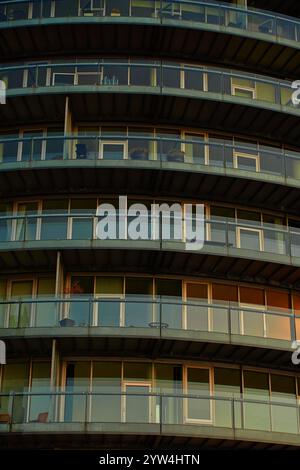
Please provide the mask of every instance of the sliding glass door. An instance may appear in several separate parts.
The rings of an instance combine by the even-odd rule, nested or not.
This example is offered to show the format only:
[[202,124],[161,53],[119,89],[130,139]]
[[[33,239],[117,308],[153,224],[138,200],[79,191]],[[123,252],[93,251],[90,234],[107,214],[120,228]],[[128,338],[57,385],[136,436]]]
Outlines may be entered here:
[[[211,391],[210,380],[210,371],[208,368],[186,367],[186,390],[187,398],[185,398],[185,418],[186,422],[200,422],[207,423],[212,421],[212,404],[210,398]],[[194,396],[191,399],[188,395]]]

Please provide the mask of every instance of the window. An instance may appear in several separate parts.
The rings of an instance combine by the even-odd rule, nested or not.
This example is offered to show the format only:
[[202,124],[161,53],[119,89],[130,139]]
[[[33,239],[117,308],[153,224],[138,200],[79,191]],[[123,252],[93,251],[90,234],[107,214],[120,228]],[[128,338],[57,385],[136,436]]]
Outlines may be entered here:
[[125,60],[123,61],[112,59],[110,59],[102,65],[102,86],[117,86],[123,85],[127,86],[129,83],[128,76],[129,68],[129,64],[127,64]]
[[18,152],[18,148],[19,142],[18,144],[19,135],[18,131],[14,132],[7,132],[6,130],[5,134],[1,135],[0,134],[1,139],[0,148],[0,162],[3,163],[17,162]]
[[130,84],[136,86],[156,86],[157,68],[154,62],[148,61],[144,66],[141,60],[137,60],[131,59],[130,62]]
[[124,0],[106,0],[106,11],[105,13],[108,17],[108,15],[113,16],[128,16],[129,14],[129,2],[124,2]]
[[268,310],[274,311],[274,314],[268,314],[266,317],[266,335],[271,338],[280,339],[291,340],[291,319],[288,315],[284,315],[290,313],[290,300],[288,292],[283,292],[267,289],[266,291]]
[[125,312],[125,326],[148,327],[152,325],[153,319],[153,302],[152,298],[153,292],[153,278],[126,278],[126,284],[125,291],[126,295]]
[[76,159],[99,159],[99,127],[87,127],[79,126],[78,129],[78,137],[77,142],[75,145],[75,155]]
[[38,279],[37,290],[37,300],[38,302],[34,304],[34,313],[35,318],[34,325],[40,327],[53,326],[58,325],[58,318],[59,304],[53,301],[53,297],[55,293],[55,277],[51,278],[44,278]]
[[96,297],[99,297],[96,304],[96,325],[103,326],[121,326],[122,322],[121,317],[122,308],[123,304],[121,300],[123,293],[123,278],[119,277],[96,277]]
[[37,217],[36,217],[38,209],[38,202],[32,202],[28,203],[17,203],[17,218],[15,221],[15,240],[17,241],[36,240],[37,236]]
[[181,134],[179,130],[157,129],[156,135],[157,137],[157,147],[158,159],[162,161],[183,161],[183,154],[181,150]]
[[190,283],[186,283],[186,298],[187,302],[186,309],[186,329],[191,330],[210,331],[211,326],[210,323],[208,302],[208,284]]
[[267,214],[263,214],[264,232],[264,247],[265,251],[282,254],[287,254],[287,237],[288,235],[285,228],[285,222],[284,218]]
[[66,199],[62,200],[47,200],[43,202],[43,213],[41,229],[41,240],[63,240],[67,238],[67,227],[68,219],[67,214],[69,201]]
[[45,160],[64,160],[64,146],[66,142],[66,158],[71,158],[71,154],[68,150],[67,146],[72,142],[71,140],[67,141],[64,140],[64,133],[62,129],[56,128],[58,129],[52,128],[54,129],[48,129],[47,134],[47,139],[45,142],[46,147],[44,156]]
[[156,295],[161,303],[161,309],[160,314],[162,326],[168,328],[180,329],[182,326],[182,280],[156,279]]
[[11,292],[10,297],[12,302],[9,307],[9,317],[8,324],[10,328],[25,327],[31,326],[32,304],[31,300],[33,291],[33,280],[27,280],[29,281],[23,280],[25,281],[12,281],[11,286]]
[[93,362],[92,392],[99,393],[92,396],[91,417],[92,422],[121,422],[121,362]]
[[212,326],[212,330],[223,333],[228,333],[229,323],[229,318],[228,305],[236,303],[238,299],[238,293],[237,286],[224,284],[218,284],[212,283],[212,304],[220,304],[220,306],[215,306],[211,308]]
[[229,284],[221,284],[213,283],[212,286],[212,299],[213,303],[228,303],[237,302],[238,298],[238,293],[237,286]]
[[69,220],[70,220],[71,226],[70,230],[72,239],[81,240],[93,240],[93,223],[94,217],[93,217],[96,213],[96,199],[72,199],[71,202],[70,209],[72,216]]
[[143,363],[124,363],[124,379],[123,388],[126,393],[123,397],[123,420],[127,422],[142,423],[147,423],[151,421],[151,414],[153,410],[152,401],[149,395],[151,391],[151,364]]
[[[208,225],[208,239],[215,244],[219,244],[223,245],[227,243],[227,241],[231,241],[232,237],[231,231],[234,235],[235,226],[227,223],[233,220],[235,223],[235,209],[227,207],[211,206],[210,209],[210,218],[211,220]],[[226,231],[228,231],[228,240],[227,238]]]
[[[240,370],[236,369],[222,368],[215,367],[214,370],[214,392],[216,396],[220,398],[224,397],[225,398],[240,397],[241,379]],[[232,422],[232,402],[229,401],[225,400],[217,400],[214,402],[215,420],[215,425],[225,427],[231,428],[233,423]],[[241,415],[240,410],[235,407],[235,425],[240,424],[241,422]]]
[[106,142],[101,142],[101,157],[106,160],[121,160],[125,158],[126,153],[125,148],[126,150],[126,146],[125,142],[117,142],[113,141],[111,142],[107,141],[104,141]]
[[129,128],[128,137],[128,158],[132,160],[153,160],[157,158],[155,151],[154,132],[150,130],[141,128]]
[[187,377],[186,389],[187,395],[194,395],[198,398],[192,398],[188,397],[185,401],[185,415],[187,421],[205,421],[203,422],[211,421],[212,417],[212,413],[210,395],[210,373],[209,369],[191,367],[187,367],[186,373]]
[[51,396],[46,394],[50,388],[51,366],[51,362],[33,362],[32,367],[32,373],[30,391],[33,395],[29,397],[29,405],[28,409],[29,419],[30,422],[43,422],[51,420],[50,411]]
[[275,374],[271,374],[271,386],[272,402],[276,402],[276,404],[272,403],[272,430],[277,432],[298,433],[298,428],[297,424],[298,418],[297,416],[298,410],[296,399],[296,385],[294,377]]
[[185,140],[184,144],[185,150],[185,160],[187,163],[204,164],[208,164],[207,152],[207,148],[205,145],[205,141],[204,136],[199,135],[195,134],[191,134],[185,133]]
[[[1,391],[4,394],[10,394],[12,390],[20,393],[27,392],[29,380],[29,363],[23,362],[19,363],[14,363],[6,364],[3,368]],[[14,423],[23,423],[26,417],[27,403],[27,395],[19,395],[14,397],[13,410],[13,414],[11,417],[11,398],[5,395],[0,398],[0,413],[6,415],[9,423],[10,419]]]
[[44,142],[42,138],[44,134],[43,130],[33,130],[29,131],[23,131],[22,142],[21,161],[31,161],[42,160],[43,158],[42,154],[43,150]]
[[[15,224],[15,221],[11,218],[12,214],[12,204],[10,203],[0,203],[0,242],[3,242],[8,241],[12,239],[12,229]],[[3,219],[2,217],[9,217]]]
[[237,168],[242,170],[259,172],[260,170],[260,163],[259,156],[257,155],[253,155],[241,153],[234,152],[233,155],[234,168]]
[[174,88],[181,88],[181,70],[179,65],[177,62],[171,63],[173,62],[165,62],[162,67],[162,85],[163,87]]
[[231,80],[231,94],[239,97],[244,98],[255,99],[256,97],[256,86],[255,82],[247,79],[245,79],[238,77],[232,77]]
[[[243,406],[244,416],[244,425],[245,429],[262,430],[266,431],[271,430],[271,424],[270,406],[268,402],[270,396],[269,389],[269,375],[266,373],[251,371],[244,371],[244,402]],[[267,403],[258,403],[260,400]]]
[[265,308],[264,290],[263,289],[247,287],[240,287],[240,307],[232,312],[232,321],[234,333],[261,337],[265,336],[265,328],[266,330],[265,322],[266,320],[264,312]]
[[184,68],[184,88],[191,90],[194,90],[203,91],[204,87],[204,74],[202,69],[200,68],[196,68],[195,66],[191,66],[185,65]]
[[80,326],[89,326],[92,322],[92,315],[91,304],[89,301],[89,297],[93,294],[94,290],[94,277],[90,276],[72,276],[71,281],[70,290],[69,290],[71,298],[69,305],[70,305],[69,317],[73,321],[75,325]]
[[237,247],[243,249],[259,251],[263,251],[263,234],[262,230],[243,227],[237,227]]
[[131,0],[131,16],[138,17],[155,17],[155,2],[152,1],[154,0]]
[[65,422],[84,422],[88,419],[87,410],[88,410],[87,395],[83,395],[82,392],[86,392],[89,390],[90,382],[91,362],[78,362],[76,363],[68,363],[66,366],[66,391],[71,393],[65,396],[64,419]]

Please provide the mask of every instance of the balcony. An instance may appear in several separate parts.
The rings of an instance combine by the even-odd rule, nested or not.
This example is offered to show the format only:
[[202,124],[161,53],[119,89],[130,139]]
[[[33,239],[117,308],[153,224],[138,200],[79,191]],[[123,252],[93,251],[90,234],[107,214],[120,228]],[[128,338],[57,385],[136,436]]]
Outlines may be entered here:
[[299,404],[296,399],[283,401],[278,398],[267,399],[242,396],[217,396],[205,393],[189,394],[159,393],[151,392],[149,384],[127,384],[124,392],[112,387],[106,387],[103,391],[87,392],[83,391],[61,392],[19,393],[1,394],[0,433],[46,433],[50,435],[57,433],[114,433],[142,433],[174,436],[179,435],[199,437],[260,441],[280,444],[298,445],[300,432],[299,421]]
[[274,79],[249,73],[236,73],[232,71],[218,68],[149,60],[142,61],[133,59],[127,61],[116,59],[104,59],[100,61],[84,61],[56,63],[41,63],[13,66],[0,66],[0,77],[6,84],[8,97],[25,95],[29,93],[53,93],[52,88],[63,91],[72,92],[73,87],[81,92],[87,91],[92,88],[98,92],[102,89],[119,91],[126,87],[131,87],[133,91],[168,93],[173,90],[191,97],[199,95],[203,92],[210,94],[220,94],[238,101],[253,102],[253,106],[263,106],[268,107],[274,105],[286,107],[286,112],[299,115],[299,111],[292,102],[292,81]]
[[147,338],[198,341],[219,341],[220,343],[248,345],[260,347],[290,350],[292,342],[300,338],[300,318],[292,311],[272,310],[257,306],[242,306],[234,303],[230,304],[210,303],[202,299],[186,300],[174,297],[156,297],[143,295],[105,296],[74,295],[70,298],[44,297],[0,301],[0,334],[2,338],[15,336],[28,338],[36,336],[42,337],[87,336],[121,336],[134,338],[143,337]]
[[42,20],[44,24],[53,22],[69,20],[92,23],[95,19],[98,23],[102,19],[113,21],[124,19],[131,21],[136,20],[149,20],[157,24],[165,23],[170,25],[180,23],[186,27],[203,29],[208,27],[212,29],[223,28],[229,31],[233,30],[240,35],[246,34],[257,35],[274,42],[279,39],[284,41],[298,43],[300,32],[300,23],[299,19],[256,9],[247,9],[226,3],[218,2],[191,1],[187,0],[182,1],[174,0],[167,1],[147,0],[143,2],[136,0],[84,0],[74,1],[72,5],[66,0],[56,0],[52,2],[52,8],[48,0],[37,2],[25,0],[15,0],[11,1],[0,1],[0,23],[2,28],[29,25],[35,25]]
[[[27,246],[46,247],[96,247],[101,245],[114,246],[130,246],[134,242],[135,248],[152,245],[156,249],[169,249],[177,251],[203,251],[228,254],[230,253],[251,258],[264,257],[271,260],[275,256],[285,262],[295,262],[298,266],[300,255],[300,229],[296,227],[279,225],[268,223],[264,224],[249,220],[239,221],[230,218],[215,216],[211,219],[199,220],[194,217],[172,214],[172,209],[162,220],[162,214],[154,213],[151,222],[145,214],[127,215],[128,233],[124,235],[121,229],[121,221],[125,214],[113,208],[114,214],[108,214],[105,219],[106,223],[111,225],[115,228],[113,238],[107,235],[105,239],[99,238],[98,225],[104,220],[102,215],[96,215],[94,210],[70,214],[65,211],[60,212],[50,211],[46,213],[34,213],[26,215],[9,215],[0,217],[0,250],[4,251],[14,246],[16,250],[24,246],[24,242],[28,242]],[[191,229],[196,222],[203,226],[204,246],[195,245],[194,249],[192,244],[201,240],[190,239],[185,236],[186,229]],[[139,217],[139,222],[144,225],[148,233],[143,232],[137,239],[130,236],[130,223]],[[201,230],[199,224],[196,230]]]
[[67,136],[56,135],[25,137],[21,138],[1,136],[0,141],[1,156],[0,161],[0,171],[24,169],[61,168],[98,168],[104,168],[111,167],[156,169],[199,172],[250,178],[257,180],[300,187],[300,152],[287,149],[263,145],[253,145],[241,142],[232,141],[206,137],[202,134],[191,133],[191,137],[184,138],[152,137],[139,133],[127,135],[110,132],[110,136],[98,135],[92,133]]
[[[84,62],[37,64],[1,67],[0,78],[7,84],[7,104],[0,107],[0,119],[3,124],[15,126],[28,120],[39,122],[63,120],[65,116],[66,95],[69,97],[73,119],[78,122],[88,119],[109,122],[114,121],[132,121],[165,123],[178,125],[211,127],[227,129],[233,132],[261,135],[272,133],[287,143],[298,144],[298,131],[300,110],[292,103],[292,82],[279,80],[247,73],[235,73],[228,70],[156,61],[124,61],[111,59],[97,62],[88,61]],[[154,116],[152,108],[157,109]]]

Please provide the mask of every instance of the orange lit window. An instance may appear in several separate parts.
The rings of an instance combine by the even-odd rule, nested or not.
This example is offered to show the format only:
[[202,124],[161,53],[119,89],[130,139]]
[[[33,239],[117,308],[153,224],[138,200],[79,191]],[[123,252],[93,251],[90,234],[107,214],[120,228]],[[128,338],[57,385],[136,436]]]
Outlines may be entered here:
[[289,294],[287,293],[274,290],[267,290],[267,303],[268,307],[273,308],[286,310],[290,308],[290,303]]
[[237,286],[230,285],[224,284],[213,284],[212,287],[212,295],[213,301],[230,302],[237,302],[238,298]]
[[265,304],[264,293],[263,289],[252,288],[246,287],[240,287],[240,303],[242,304],[246,304],[263,305]]

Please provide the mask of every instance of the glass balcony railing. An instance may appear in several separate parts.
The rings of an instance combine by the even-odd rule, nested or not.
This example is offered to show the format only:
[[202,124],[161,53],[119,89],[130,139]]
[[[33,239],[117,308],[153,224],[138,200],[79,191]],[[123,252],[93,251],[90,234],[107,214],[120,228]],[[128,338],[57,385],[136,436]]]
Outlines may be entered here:
[[233,101],[264,106],[276,105],[285,107],[285,111],[300,115],[300,110],[292,103],[292,95],[294,91],[291,81],[280,80],[249,73],[237,73],[231,70],[161,61],[131,59],[127,61],[116,59],[105,59],[98,61],[88,60],[69,63],[65,61],[53,63],[42,63],[8,66],[0,66],[0,78],[6,85],[8,97],[18,90],[25,94],[40,87],[48,89],[52,87],[65,87],[69,90],[73,87],[82,87],[83,91],[99,90],[103,87],[109,87],[110,92],[116,90],[129,91],[143,93],[148,90],[160,94],[178,92],[183,96],[194,97],[209,93],[218,100],[222,97],[230,96]]
[[271,39],[279,38],[296,42],[300,39],[300,20],[286,16],[256,9],[249,9],[226,3],[210,1],[188,0],[143,0],[74,0],[70,2],[66,0],[11,0],[0,2],[0,23],[32,21],[42,19],[58,18],[57,19],[82,17],[86,20],[103,17],[116,18],[128,18],[151,19],[160,23],[168,19],[183,23],[194,28],[198,26],[205,25],[215,28],[219,26],[237,31],[241,33],[248,32],[254,35],[259,33]]
[[104,386],[101,391],[88,392],[81,390],[62,392],[19,393],[1,394],[0,431],[12,430],[19,425],[24,425],[22,432],[31,431],[34,424],[36,431],[51,425],[51,431],[55,430],[55,423],[59,431],[59,425],[76,424],[92,425],[103,424],[125,425],[132,424],[152,424],[163,430],[163,426],[176,425],[190,426],[191,434],[193,427],[206,426],[235,430],[261,431],[296,435],[300,434],[299,419],[299,404],[297,399],[253,399],[242,397],[209,395],[205,393],[189,394],[151,393],[150,383],[141,384],[126,382],[126,391],[122,392],[117,386]]
[[[120,212],[112,206],[113,213],[96,214],[96,210],[69,213],[65,212],[33,213],[26,215],[12,215],[0,217],[0,249],[8,242],[28,242],[61,241],[68,240],[90,242],[97,240],[122,241],[147,242],[158,242],[161,249],[164,242],[174,243],[175,249],[184,250],[197,250],[197,247],[193,248],[191,244],[198,241],[199,251],[201,240],[193,239],[195,228],[198,236],[203,235],[204,249],[221,249],[227,252],[231,249],[241,249],[248,252],[249,257],[256,256],[260,253],[293,257],[300,257],[300,228],[288,226],[244,220],[237,221],[233,219],[215,216],[210,219],[199,220],[194,215],[190,217],[177,214],[176,209],[183,210],[179,204],[175,209],[169,208],[167,213],[152,212],[144,206],[147,214],[139,214],[139,222],[143,228],[143,233],[139,234],[130,225],[138,215]],[[127,233],[123,233],[121,221],[127,221]],[[112,230],[107,233],[108,227]]]
[[19,138],[18,136],[0,136],[0,171],[7,164],[18,164],[22,167],[23,163],[42,162],[46,165],[52,161],[71,161],[80,160],[80,162],[105,161],[147,162],[155,166],[157,162],[195,165],[195,171],[204,167],[210,168],[215,171],[228,169],[243,173],[248,171],[255,179],[255,175],[270,176],[300,180],[300,152],[277,147],[239,142],[205,138],[201,135],[194,134],[187,138],[153,137],[137,133],[126,136],[111,131],[109,136],[92,134],[67,136],[57,135],[39,136]]
[[178,297],[159,296],[155,298],[149,295],[103,296],[99,295],[95,296],[83,295],[72,295],[71,298],[43,297],[1,301],[0,306],[0,329],[13,328],[88,327],[129,328],[131,332],[135,330],[146,329],[153,332],[154,336],[167,336],[170,329],[175,334],[180,331],[187,331],[196,333],[221,333],[228,336],[229,341],[238,342],[237,336],[242,336],[281,340],[285,340],[291,342],[300,337],[300,317],[295,316],[294,311],[270,310],[257,306],[241,306],[237,304],[215,303],[210,303],[203,299],[191,299],[185,301]]

